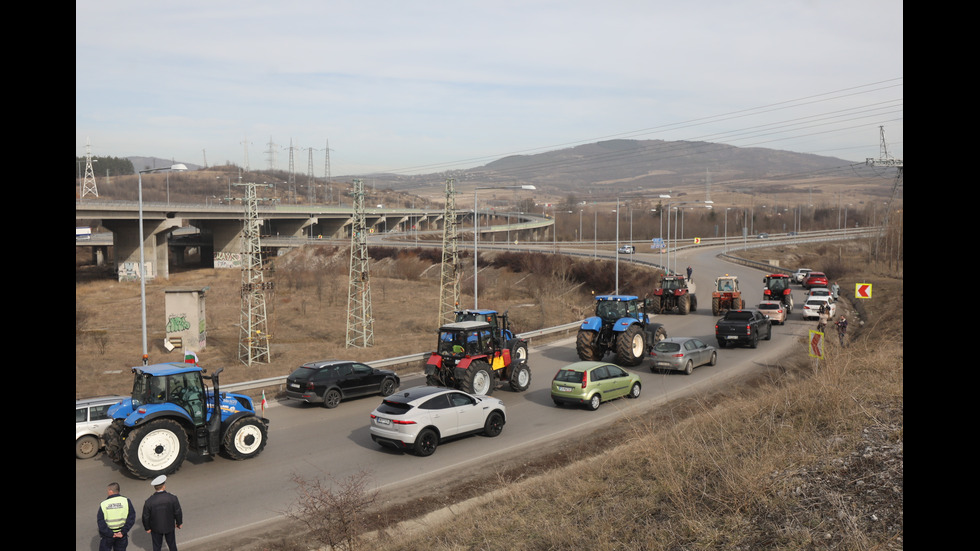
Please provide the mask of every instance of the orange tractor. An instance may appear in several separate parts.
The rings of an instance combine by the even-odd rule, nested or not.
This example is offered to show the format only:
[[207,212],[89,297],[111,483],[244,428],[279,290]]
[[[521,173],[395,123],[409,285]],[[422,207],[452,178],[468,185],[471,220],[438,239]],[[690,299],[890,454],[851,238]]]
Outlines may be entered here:
[[743,302],[739,288],[738,277],[727,274],[715,279],[715,286],[712,295],[712,315],[717,316],[723,314],[729,310],[740,310],[743,306]]

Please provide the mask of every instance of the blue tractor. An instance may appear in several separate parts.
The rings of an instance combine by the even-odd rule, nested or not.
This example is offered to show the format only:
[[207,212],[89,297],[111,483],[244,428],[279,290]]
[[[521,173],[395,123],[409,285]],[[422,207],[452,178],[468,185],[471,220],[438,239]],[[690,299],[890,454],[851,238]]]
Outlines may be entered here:
[[[205,370],[195,364],[174,362],[132,368],[134,383],[131,397],[110,408],[107,415],[114,420],[103,435],[107,454],[116,462],[123,465],[137,477],[147,479],[178,471],[190,448],[202,455],[222,454],[232,459],[241,460],[255,457],[265,448],[268,438],[268,419],[257,415],[250,397],[238,394],[224,394],[219,391],[218,376],[223,369],[219,369],[212,375],[205,375]],[[213,389],[206,388],[204,379],[213,381]]]
[[626,295],[601,295],[596,297],[595,316],[585,319],[578,332],[576,344],[576,350],[580,359],[584,361],[601,361],[606,352],[615,352],[617,364],[628,367],[639,365],[656,343],[668,336],[663,324],[652,322],[645,310],[651,306],[650,299],[640,299],[636,296]]

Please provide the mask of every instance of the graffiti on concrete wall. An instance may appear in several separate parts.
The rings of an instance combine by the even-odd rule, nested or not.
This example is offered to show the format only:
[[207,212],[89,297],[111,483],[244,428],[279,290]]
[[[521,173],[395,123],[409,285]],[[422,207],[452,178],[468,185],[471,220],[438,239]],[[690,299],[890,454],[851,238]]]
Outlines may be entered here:
[[166,330],[167,333],[174,333],[186,331],[190,329],[190,323],[188,322],[186,314],[169,314]]
[[215,252],[214,255],[214,268],[241,268],[241,253]]

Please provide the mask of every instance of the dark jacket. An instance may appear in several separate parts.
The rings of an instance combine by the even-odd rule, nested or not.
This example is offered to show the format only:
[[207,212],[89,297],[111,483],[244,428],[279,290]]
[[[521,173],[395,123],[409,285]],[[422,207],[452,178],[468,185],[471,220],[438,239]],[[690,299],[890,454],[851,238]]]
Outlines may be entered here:
[[182,512],[178,497],[165,491],[157,491],[145,501],[142,513],[142,523],[145,530],[163,534],[174,532],[176,526],[182,525]]

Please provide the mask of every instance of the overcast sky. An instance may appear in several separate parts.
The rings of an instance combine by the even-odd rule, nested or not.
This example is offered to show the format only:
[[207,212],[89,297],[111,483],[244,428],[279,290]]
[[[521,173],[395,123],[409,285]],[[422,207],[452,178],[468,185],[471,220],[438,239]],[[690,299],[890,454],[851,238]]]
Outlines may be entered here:
[[874,0],[672,1],[650,0],[557,1],[377,0],[266,1],[230,0],[147,2],[102,0],[76,3],[76,156],[85,156],[87,142],[95,156],[156,156],[199,165],[232,163],[256,169],[287,169],[291,144],[296,172],[306,174],[312,149],[315,175],[322,177],[329,143],[331,176],[387,171],[408,174],[477,166],[513,153],[534,153],[613,138],[695,140],[813,153],[857,161],[879,156],[880,126],[884,126],[889,155],[903,157],[903,2]]

